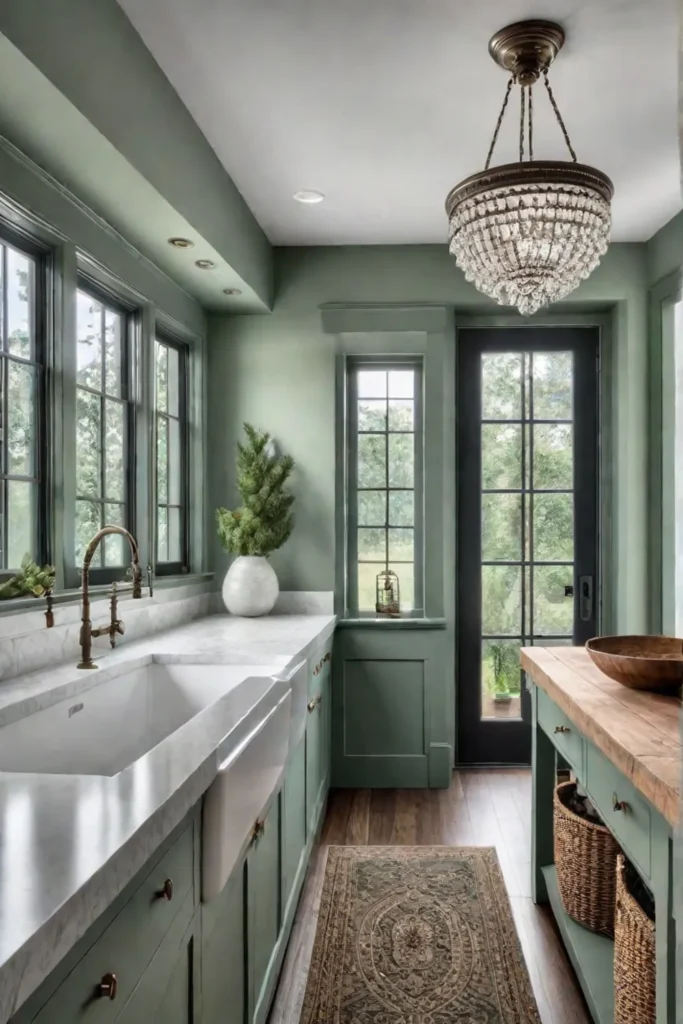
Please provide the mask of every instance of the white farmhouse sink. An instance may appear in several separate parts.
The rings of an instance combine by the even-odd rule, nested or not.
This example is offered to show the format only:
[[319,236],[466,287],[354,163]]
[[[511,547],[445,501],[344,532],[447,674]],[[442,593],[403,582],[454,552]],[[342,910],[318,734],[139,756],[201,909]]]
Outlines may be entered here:
[[221,762],[215,779],[205,795],[202,824],[202,900],[207,903],[222,891],[240,856],[250,840],[254,826],[278,787],[286,766],[289,750],[298,743],[305,728],[307,681],[307,665],[305,661],[279,676],[277,701],[238,747],[233,748]]
[[114,776],[143,756],[205,709],[219,700],[251,675],[270,676],[282,671],[281,666],[219,665],[160,664],[155,662],[106,680],[83,693],[0,728],[0,771],[7,772]]

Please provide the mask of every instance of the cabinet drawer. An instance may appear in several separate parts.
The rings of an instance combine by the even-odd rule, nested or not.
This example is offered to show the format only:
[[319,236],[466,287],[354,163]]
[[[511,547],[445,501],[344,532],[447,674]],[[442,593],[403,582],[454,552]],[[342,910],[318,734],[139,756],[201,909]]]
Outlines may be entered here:
[[538,720],[540,725],[550,737],[555,747],[572,766],[579,776],[583,775],[585,741],[577,728],[544,691],[538,689],[537,693],[538,701]]
[[[184,903],[193,886],[193,865],[194,831],[191,823],[149,872],[126,904],[68,975],[34,1020],[34,1024],[52,1024],[56,1022],[108,1024],[116,1019],[135,988]],[[102,994],[99,987],[103,978],[115,975],[115,999]]]
[[649,878],[651,871],[651,808],[646,799],[637,791],[626,777],[591,744],[587,742],[585,787],[603,819],[619,841],[630,860]]

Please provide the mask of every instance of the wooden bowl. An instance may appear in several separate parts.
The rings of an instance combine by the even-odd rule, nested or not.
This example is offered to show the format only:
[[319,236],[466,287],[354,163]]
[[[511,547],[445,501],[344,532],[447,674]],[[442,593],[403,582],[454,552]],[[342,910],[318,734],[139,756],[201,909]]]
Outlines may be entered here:
[[594,638],[586,642],[586,648],[595,665],[610,678],[628,687],[641,690],[674,692],[683,683],[683,640],[674,637],[633,635],[629,636],[607,636]]

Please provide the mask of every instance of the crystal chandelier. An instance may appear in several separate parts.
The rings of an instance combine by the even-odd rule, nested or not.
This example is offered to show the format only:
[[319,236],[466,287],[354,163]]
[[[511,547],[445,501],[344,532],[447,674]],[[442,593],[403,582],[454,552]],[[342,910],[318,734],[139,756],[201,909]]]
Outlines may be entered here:
[[[611,224],[610,203],[614,192],[611,180],[601,171],[578,162],[548,80],[548,69],[564,42],[564,31],[554,23],[535,20],[513,24],[495,34],[489,44],[489,52],[498,65],[511,73],[483,171],[468,177],[453,188],[445,201],[449,222],[449,248],[468,281],[501,304],[514,306],[526,316],[565,297],[592,273],[607,249]],[[571,161],[534,161],[533,142],[533,85],[541,78],[571,156]],[[489,167],[513,85],[520,88],[519,163]]]

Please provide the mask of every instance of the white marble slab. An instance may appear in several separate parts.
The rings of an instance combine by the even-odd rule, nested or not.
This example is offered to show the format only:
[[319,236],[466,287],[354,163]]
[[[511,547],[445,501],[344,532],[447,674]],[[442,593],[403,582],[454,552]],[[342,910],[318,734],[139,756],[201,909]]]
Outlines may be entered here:
[[[135,764],[114,777],[48,776],[0,773],[0,1024],[5,1023],[115,898],[211,784],[216,774],[219,748],[224,757],[226,738],[234,733],[238,711],[234,703],[223,699],[197,716]],[[95,685],[95,677],[100,681],[152,660],[211,664],[274,661],[285,666],[308,655],[314,646],[331,635],[336,621],[332,615],[274,615],[253,621],[223,616],[210,617],[126,646],[101,658],[99,672],[82,672],[70,664],[15,679],[0,688],[0,725]],[[259,701],[267,681],[250,677],[240,687],[243,715]]]

